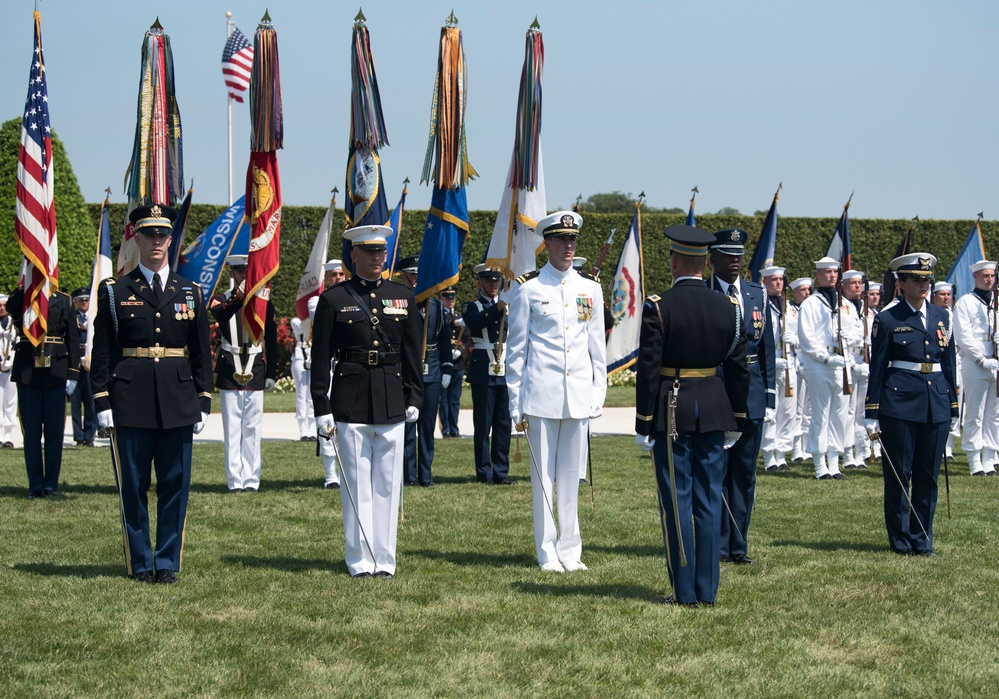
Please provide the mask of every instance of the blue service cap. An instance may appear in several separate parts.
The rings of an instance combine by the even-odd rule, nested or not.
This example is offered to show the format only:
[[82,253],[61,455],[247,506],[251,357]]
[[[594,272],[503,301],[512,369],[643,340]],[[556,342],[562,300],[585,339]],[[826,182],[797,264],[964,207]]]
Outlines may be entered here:
[[710,249],[714,251],[718,251],[728,255],[739,256],[746,254],[744,246],[748,238],[748,233],[744,230],[736,228],[718,230],[714,234],[714,242],[710,245]]

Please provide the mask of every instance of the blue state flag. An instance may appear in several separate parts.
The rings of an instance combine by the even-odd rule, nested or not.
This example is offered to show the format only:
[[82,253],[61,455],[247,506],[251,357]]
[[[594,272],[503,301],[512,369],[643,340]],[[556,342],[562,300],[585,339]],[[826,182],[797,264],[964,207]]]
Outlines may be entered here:
[[437,294],[458,281],[464,244],[469,232],[466,193],[464,187],[455,189],[434,187],[419,259],[418,280],[414,291],[418,302]]
[[[348,158],[346,177],[346,195],[344,205],[347,229],[362,225],[388,225],[389,215],[386,196],[384,191],[381,164],[377,151],[373,150],[352,148]],[[354,270],[350,256],[351,241],[344,239],[342,246],[342,262],[344,269],[352,275]]]
[[691,198],[688,211],[686,222],[686,226],[696,227],[695,208],[695,204],[696,192]]
[[953,294],[954,299],[974,289],[975,285],[974,275],[970,269],[970,265],[988,259],[985,253],[980,226],[980,222],[976,221],[951,269],[946,278],[947,282],[954,285]]
[[406,196],[408,191],[404,188],[397,207],[393,211],[390,217],[387,225],[392,228],[392,233],[388,236],[386,241],[388,253],[382,277],[390,278],[395,273],[401,254],[400,249],[402,221]]
[[760,237],[754,250],[749,267],[753,281],[759,283],[761,279],[761,270],[772,265],[774,258],[778,219],[776,208],[779,198],[779,191],[775,194],[762,228]]
[[199,284],[207,297],[211,297],[215,291],[225,259],[230,254],[240,251],[249,253],[250,227],[245,218],[245,195],[234,203],[201,234],[188,248],[181,252],[177,270],[179,275]]

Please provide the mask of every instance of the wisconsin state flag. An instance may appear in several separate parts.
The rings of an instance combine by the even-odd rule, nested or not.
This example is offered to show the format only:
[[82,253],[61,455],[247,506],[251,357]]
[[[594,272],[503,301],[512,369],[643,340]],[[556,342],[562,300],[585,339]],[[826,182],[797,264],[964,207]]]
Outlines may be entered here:
[[250,226],[250,241],[243,310],[244,327],[254,345],[263,341],[266,306],[269,296],[269,282],[279,269],[279,257],[281,210],[281,195],[276,151],[262,152],[252,151],[250,155],[246,186],[246,216]]

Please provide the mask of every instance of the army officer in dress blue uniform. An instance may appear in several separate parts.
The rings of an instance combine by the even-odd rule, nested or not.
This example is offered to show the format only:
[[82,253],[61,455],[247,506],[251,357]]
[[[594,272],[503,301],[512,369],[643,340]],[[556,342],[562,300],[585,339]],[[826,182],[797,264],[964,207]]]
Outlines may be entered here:
[[891,550],[897,554],[934,556],[932,542],[932,526],[937,497],[937,477],[948,434],[958,418],[955,347],[951,337],[950,318],[945,310],[927,302],[936,258],[930,254],[914,253],[893,259],[889,267],[897,274],[904,300],[876,315],[872,331],[872,354],[865,410],[866,427],[871,436],[880,433],[884,479],[884,513]]
[[747,338],[741,327],[742,315],[735,299],[723,297],[706,286],[701,277],[710,245],[715,239],[710,233],[690,226],[669,226],[664,233],[670,239],[672,287],[661,296],[649,296],[643,307],[637,368],[636,405],[636,442],[643,451],[653,451],[668,569],[674,592],[665,602],[692,606],[715,603],[719,579],[721,524],[723,520],[722,485],[726,456],[723,448],[739,439],[745,418],[751,367],[746,361]]
[[[445,321],[442,304],[439,299],[429,298],[418,305],[425,344],[422,362],[423,378],[423,405],[419,420],[414,424],[407,425],[404,451],[405,485],[433,486],[432,467],[435,448],[434,438],[441,393],[449,387],[453,367],[450,326]],[[403,281],[411,292],[415,289],[418,279],[419,255],[402,258],[399,267]]]
[[467,380],[471,387],[473,404],[474,450],[476,478],[479,483],[510,485],[509,470],[509,457],[511,425],[506,377],[505,351],[507,330],[505,319],[508,304],[499,298],[503,273],[484,264],[474,266],[479,288],[476,300],[464,305],[462,314],[474,345],[469,358]]
[[[168,207],[154,206],[134,209],[129,218],[136,226],[136,241],[141,258],[138,266],[117,280],[111,279],[100,285],[94,331],[92,377],[99,428],[111,431],[123,526],[126,569],[138,582],[175,583],[181,560],[190,483],[193,434],[202,431],[211,405],[211,365],[210,336],[205,302],[200,287],[170,271],[167,255],[176,211]],[[156,469],[157,527],[155,552],[151,551],[147,498],[152,466]]]
[[[370,225],[351,228],[342,235],[352,243],[351,256],[356,272],[349,280],[324,291],[319,297],[313,324],[313,369],[310,381],[318,431],[337,440],[341,469],[341,495],[347,568],[353,577],[392,577],[396,569],[396,541],[403,466],[405,424],[417,422],[423,400],[423,385],[421,341],[422,325],[413,294],[404,285],[381,278],[386,258],[386,236],[392,233],[391,227]],[[335,359],[336,363],[330,389],[331,371]]]
[[746,360],[749,367],[750,381],[746,418],[740,438],[727,452],[727,462],[722,491],[730,512],[722,519],[720,555],[724,561],[739,564],[753,564],[748,555],[748,538],[750,519],[755,498],[756,463],[762,440],[764,423],[776,418],[775,347],[774,334],[767,327],[767,303],[764,288],[759,284],[739,277],[748,233],[739,229],[724,229],[714,234],[716,240],[709,248],[714,271],[710,287],[738,301],[742,314],[742,327],[746,340]]
[[[55,290],[49,297],[46,333],[42,342],[36,347],[22,334],[14,352],[11,376],[17,387],[17,401],[24,439],[24,454],[28,480],[28,498],[56,495],[61,468],[66,399],[76,388],[81,357],[79,335],[75,314],[69,296]],[[14,326],[21,328],[23,317],[24,290],[21,286],[10,295],[7,305]],[[43,458],[43,435],[45,445]]]

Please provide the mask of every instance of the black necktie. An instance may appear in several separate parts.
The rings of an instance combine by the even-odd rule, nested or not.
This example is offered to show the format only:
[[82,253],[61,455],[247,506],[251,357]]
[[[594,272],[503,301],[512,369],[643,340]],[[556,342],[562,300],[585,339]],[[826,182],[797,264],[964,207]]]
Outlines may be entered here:
[[728,295],[733,298],[738,299],[738,293],[736,288],[734,284],[730,284],[728,288]]
[[161,304],[161,298],[163,290],[161,281],[158,273],[154,273],[153,278],[153,288],[154,294],[157,304]]

